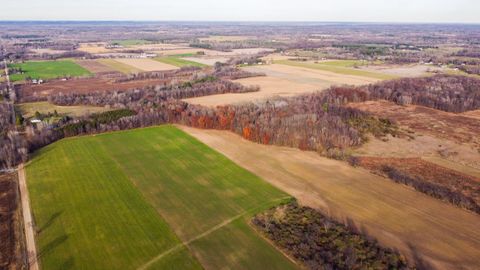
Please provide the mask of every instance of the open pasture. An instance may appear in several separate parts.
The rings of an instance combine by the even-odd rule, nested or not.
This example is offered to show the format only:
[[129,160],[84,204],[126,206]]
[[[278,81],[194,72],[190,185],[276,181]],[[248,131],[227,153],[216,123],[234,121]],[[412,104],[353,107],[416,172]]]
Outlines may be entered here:
[[63,60],[59,61],[31,61],[23,63],[14,64],[10,64],[8,68],[19,68],[25,73],[21,74],[11,74],[10,77],[11,81],[19,81],[24,80],[29,77],[33,79],[50,79],[62,77],[73,77],[86,76],[91,74],[89,71],[74,62],[70,60]]
[[119,58],[114,60],[119,63],[131,66],[136,69],[144,71],[158,71],[173,70],[178,69],[178,67],[173,65],[164,63],[150,59],[125,58]]
[[149,128],[62,140],[39,151],[26,169],[35,221],[39,230],[37,238],[41,264],[46,269],[61,266],[68,266],[73,269],[99,269],[114,268],[133,269],[218,269],[226,267],[234,269],[296,269],[293,264],[252,229],[247,222],[252,215],[289,199],[290,197],[173,126],[162,126]]

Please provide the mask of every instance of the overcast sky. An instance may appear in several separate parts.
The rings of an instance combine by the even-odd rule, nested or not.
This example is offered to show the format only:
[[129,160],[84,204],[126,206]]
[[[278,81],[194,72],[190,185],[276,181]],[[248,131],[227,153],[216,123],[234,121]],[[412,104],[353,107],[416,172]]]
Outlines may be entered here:
[[337,21],[360,22],[453,22],[480,23],[480,0],[234,0],[90,0],[1,0],[0,20],[143,20],[212,21]]

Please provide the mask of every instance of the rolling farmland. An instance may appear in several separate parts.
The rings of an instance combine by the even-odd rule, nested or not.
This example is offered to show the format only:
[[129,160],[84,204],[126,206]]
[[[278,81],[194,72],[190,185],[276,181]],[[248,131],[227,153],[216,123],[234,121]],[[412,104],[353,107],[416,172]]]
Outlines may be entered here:
[[11,74],[9,78],[13,81],[19,81],[24,80],[29,77],[33,79],[50,79],[69,76],[75,77],[82,76],[90,75],[91,74],[88,70],[84,68],[72,61],[68,60],[63,60],[61,61],[31,61],[23,63],[9,65],[9,68],[20,68],[25,73],[21,74]]
[[280,269],[293,269],[297,267],[258,235],[248,224],[248,220],[252,215],[286,200],[290,197],[173,126],[158,127],[63,140],[40,150],[26,168],[33,211],[38,230],[37,241],[41,264],[46,270],[60,265],[78,269],[84,268],[95,269],[115,268],[164,269],[179,269],[220,268],[226,266],[233,268],[262,269],[266,267]]

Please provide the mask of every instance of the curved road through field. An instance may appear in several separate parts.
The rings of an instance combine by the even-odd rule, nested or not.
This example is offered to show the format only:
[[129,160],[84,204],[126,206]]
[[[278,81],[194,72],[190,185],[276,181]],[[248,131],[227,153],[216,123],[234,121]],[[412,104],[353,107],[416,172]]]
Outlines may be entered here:
[[429,264],[428,269],[477,269],[480,264],[480,215],[463,210],[428,196],[402,185],[394,183],[382,177],[374,175],[365,170],[354,168],[343,162],[324,158],[313,152],[306,152],[291,148],[261,145],[244,140],[239,136],[228,131],[202,130],[179,126],[183,130],[274,185],[297,198],[301,204],[321,209],[336,218],[353,223],[362,231],[375,238],[383,245],[396,248],[413,260],[422,260]]

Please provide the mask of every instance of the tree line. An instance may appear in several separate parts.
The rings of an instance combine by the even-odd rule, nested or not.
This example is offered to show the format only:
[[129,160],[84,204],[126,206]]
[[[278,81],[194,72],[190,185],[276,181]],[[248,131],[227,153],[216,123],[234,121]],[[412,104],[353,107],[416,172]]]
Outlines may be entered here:
[[460,113],[472,110],[480,109],[480,79],[472,77],[448,75],[436,75],[431,77],[409,78],[405,78],[381,82],[365,86],[351,87],[333,87],[321,95],[324,101],[329,103],[342,104],[350,102],[359,102],[382,99],[393,102],[400,105],[419,105],[435,109],[449,112]]
[[[224,93],[238,93],[258,90],[258,88],[249,88],[221,78],[210,76],[199,78],[188,83],[182,82],[167,86],[112,92],[99,92],[83,94],[63,94],[50,97],[50,101],[59,105],[93,105],[132,110],[137,114],[115,119],[107,123],[90,124],[91,119],[66,119],[49,128],[38,130],[27,125],[25,145],[12,139],[9,145],[15,144],[32,151],[63,137],[142,127],[167,123],[177,123],[199,128],[229,130],[253,142],[286,146],[315,151],[326,156],[339,159],[347,158],[349,148],[358,146],[365,142],[369,133],[379,137],[389,134],[397,136],[397,126],[387,119],[378,118],[369,113],[344,106],[347,102],[359,102],[378,99],[384,99],[401,104],[417,104],[447,111],[460,112],[480,108],[479,79],[456,76],[439,75],[432,77],[394,80],[361,87],[333,87],[325,91],[286,98],[275,98],[262,102],[223,106],[213,108],[190,104],[179,100],[185,98]],[[9,146],[11,154],[10,160],[22,160],[26,157],[19,157],[13,150],[18,146]],[[74,123],[72,127],[65,132],[64,126]]]

